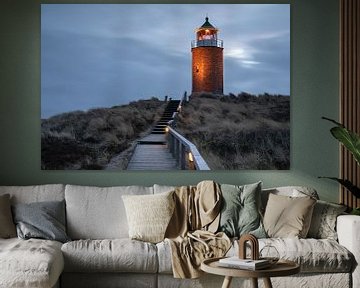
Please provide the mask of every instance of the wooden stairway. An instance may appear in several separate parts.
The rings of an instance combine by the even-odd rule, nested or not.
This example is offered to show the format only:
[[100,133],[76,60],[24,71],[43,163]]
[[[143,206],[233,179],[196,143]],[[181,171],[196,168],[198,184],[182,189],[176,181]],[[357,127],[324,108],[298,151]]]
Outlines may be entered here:
[[168,149],[165,134],[166,133],[165,129],[168,123],[168,121],[173,120],[173,114],[177,111],[180,101],[178,100],[170,100],[162,116],[155,126],[150,134],[139,140],[131,159],[130,160],[128,165],[127,170],[178,170],[176,160],[172,156]]
[[165,129],[167,125],[170,120],[173,120],[173,114],[178,111],[177,110],[180,103],[180,100],[170,100],[162,116],[156,125],[153,129],[151,133],[152,134],[165,134]]

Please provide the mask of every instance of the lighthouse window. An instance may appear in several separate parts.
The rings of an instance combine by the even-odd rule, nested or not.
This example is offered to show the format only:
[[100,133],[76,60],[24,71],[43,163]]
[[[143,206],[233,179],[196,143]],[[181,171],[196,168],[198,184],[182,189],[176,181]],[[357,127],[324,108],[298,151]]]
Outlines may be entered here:
[[215,34],[211,31],[207,29],[207,30],[201,32],[198,36],[198,40],[215,40],[216,38],[216,32]]

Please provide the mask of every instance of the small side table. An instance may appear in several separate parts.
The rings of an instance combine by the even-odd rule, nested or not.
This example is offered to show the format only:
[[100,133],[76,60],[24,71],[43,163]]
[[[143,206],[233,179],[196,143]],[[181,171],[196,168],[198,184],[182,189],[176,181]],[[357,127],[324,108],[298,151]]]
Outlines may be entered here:
[[233,268],[224,267],[220,266],[218,260],[222,258],[211,258],[203,261],[201,265],[201,270],[208,273],[213,274],[225,276],[222,288],[229,288],[233,277],[250,278],[252,279],[253,287],[258,288],[258,278],[263,278],[264,282],[266,288],[272,288],[270,277],[274,277],[287,276],[299,273],[300,269],[299,265],[294,262],[286,260],[280,260],[275,264],[268,268],[259,270],[249,270]]

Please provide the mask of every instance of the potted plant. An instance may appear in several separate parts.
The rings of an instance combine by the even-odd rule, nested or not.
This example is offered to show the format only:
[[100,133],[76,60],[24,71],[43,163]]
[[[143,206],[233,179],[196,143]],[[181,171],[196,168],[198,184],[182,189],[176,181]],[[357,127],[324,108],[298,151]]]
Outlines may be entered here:
[[[360,165],[360,136],[354,132],[349,130],[342,124],[332,119],[325,117],[321,118],[336,124],[336,126],[331,128],[330,131],[334,138],[335,138],[339,141],[344,145],[346,149],[350,151],[358,165]],[[338,182],[353,194],[356,198],[360,198],[360,188],[355,185],[347,179],[342,179],[334,177],[318,177],[321,178],[327,178]],[[360,215],[360,207],[358,207],[353,209],[352,214]]]

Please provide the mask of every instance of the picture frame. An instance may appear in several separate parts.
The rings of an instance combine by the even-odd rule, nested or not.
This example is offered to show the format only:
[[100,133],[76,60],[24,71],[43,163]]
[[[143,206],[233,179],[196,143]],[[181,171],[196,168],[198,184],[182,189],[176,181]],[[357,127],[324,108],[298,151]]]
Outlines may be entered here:
[[203,170],[290,170],[290,4],[47,4],[41,4],[41,170]]

